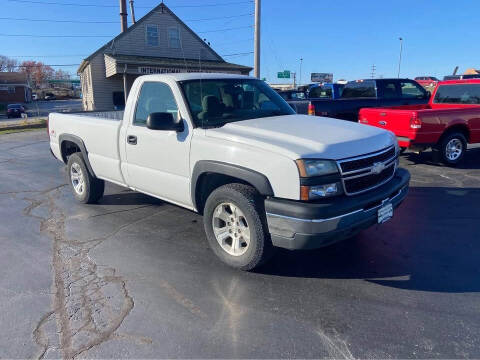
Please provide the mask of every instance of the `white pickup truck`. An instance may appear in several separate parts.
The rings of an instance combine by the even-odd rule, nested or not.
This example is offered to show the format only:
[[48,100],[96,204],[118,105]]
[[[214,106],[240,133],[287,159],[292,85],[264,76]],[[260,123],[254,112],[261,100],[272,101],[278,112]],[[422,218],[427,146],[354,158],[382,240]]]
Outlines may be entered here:
[[153,196],[203,214],[204,226],[209,244],[217,256],[231,266],[246,270],[252,269],[266,261],[276,247],[291,249],[318,248],[352,236],[361,230],[389,219],[407,194],[410,176],[407,171],[398,167],[399,148],[393,134],[377,128],[330,118],[297,115],[282,98],[263,81],[247,76],[196,73],[141,76],[133,83],[124,112],[88,112],[69,114],[52,113],[49,117],[50,146],[53,156],[67,164],[69,178],[75,198],[84,203],[94,203],[103,196],[105,180]]

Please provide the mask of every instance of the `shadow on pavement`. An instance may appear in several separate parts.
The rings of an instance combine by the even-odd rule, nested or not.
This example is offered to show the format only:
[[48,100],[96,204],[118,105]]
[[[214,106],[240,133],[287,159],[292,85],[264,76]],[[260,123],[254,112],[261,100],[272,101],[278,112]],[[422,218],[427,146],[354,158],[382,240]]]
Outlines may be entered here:
[[162,205],[165,203],[161,200],[138,192],[128,190],[123,192],[112,194],[106,194],[99,200],[98,204],[101,205]]
[[[433,161],[432,151],[426,151],[419,154],[411,152],[407,152],[401,156],[415,164],[425,164],[430,166],[441,167],[449,167],[446,165]],[[461,169],[480,169],[480,147],[473,148],[469,148],[466,153],[464,158],[461,163],[456,166],[456,168]]]
[[397,288],[422,291],[447,292],[480,292],[480,188],[443,188],[419,187],[410,189],[410,193],[391,221],[383,225],[369,229],[349,240],[326,248],[310,251],[291,251],[280,249],[272,260],[257,272],[278,276],[310,278],[343,279],[363,279],[376,284]]

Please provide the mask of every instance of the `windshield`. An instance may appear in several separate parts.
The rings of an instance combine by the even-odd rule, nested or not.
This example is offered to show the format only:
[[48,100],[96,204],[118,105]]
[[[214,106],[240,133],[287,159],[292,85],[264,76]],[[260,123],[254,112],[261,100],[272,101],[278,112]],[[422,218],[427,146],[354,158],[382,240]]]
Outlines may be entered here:
[[291,115],[295,113],[291,107],[283,100],[281,96],[262,81],[254,79],[200,79],[180,82],[183,91],[195,125],[201,127],[215,127],[222,126],[228,123],[237,121],[281,115]]

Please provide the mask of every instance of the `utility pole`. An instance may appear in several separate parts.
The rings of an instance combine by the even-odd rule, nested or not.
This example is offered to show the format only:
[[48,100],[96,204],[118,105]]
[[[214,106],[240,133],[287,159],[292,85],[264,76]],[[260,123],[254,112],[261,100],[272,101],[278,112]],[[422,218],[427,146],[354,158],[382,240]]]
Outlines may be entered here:
[[300,58],[300,62],[299,77],[299,86],[302,85],[302,68],[303,58]]
[[375,78],[376,66],[374,63],[371,68],[371,78],[373,79]]
[[254,40],[254,75],[256,78],[260,78],[260,29],[261,7],[261,0],[255,0],[255,17]]
[[402,58],[403,42],[403,38],[401,37],[399,37],[400,45],[399,64],[398,62],[398,72],[397,76],[398,78],[400,77],[401,63]]
[[122,32],[126,31],[128,26],[127,23],[127,13],[126,0],[119,0],[120,4],[120,12],[121,28],[121,32]]
[[135,24],[136,22],[135,18],[134,5],[134,0],[130,0],[129,2],[130,4],[130,8],[132,20],[132,24]]

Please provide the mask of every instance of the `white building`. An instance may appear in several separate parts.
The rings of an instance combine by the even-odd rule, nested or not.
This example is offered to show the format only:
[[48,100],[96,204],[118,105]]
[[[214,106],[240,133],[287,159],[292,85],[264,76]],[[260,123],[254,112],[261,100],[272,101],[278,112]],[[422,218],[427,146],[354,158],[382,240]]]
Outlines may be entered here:
[[246,66],[228,63],[176,16],[165,4],[161,3],[137,22],[82,61],[78,71],[81,80],[84,110],[106,110],[124,107],[126,95],[136,77],[142,75],[175,72],[215,72],[241,74],[248,75],[253,68]]

